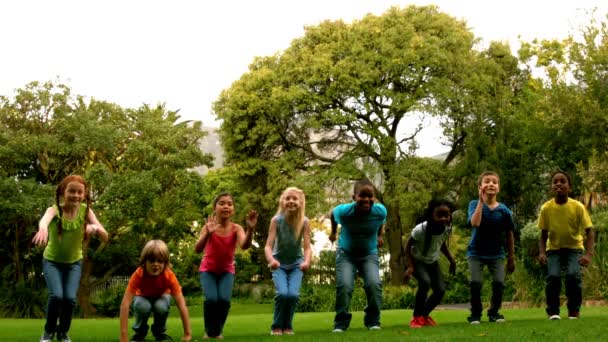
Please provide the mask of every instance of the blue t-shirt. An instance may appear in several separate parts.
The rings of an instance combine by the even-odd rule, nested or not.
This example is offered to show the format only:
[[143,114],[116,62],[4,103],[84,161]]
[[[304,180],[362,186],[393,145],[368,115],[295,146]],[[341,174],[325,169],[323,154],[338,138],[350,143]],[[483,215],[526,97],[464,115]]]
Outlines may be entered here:
[[386,222],[387,210],[382,204],[378,203],[373,204],[369,213],[362,215],[355,214],[355,202],[345,204],[340,204],[333,209],[333,215],[334,219],[341,227],[338,242],[338,247],[351,254],[359,256],[377,254],[377,236],[380,228]]
[[[501,203],[496,208],[491,209],[484,203],[482,210],[482,219],[479,227],[472,227],[472,235],[467,250],[467,257],[477,257],[483,259],[501,259],[505,257],[506,234],[514,229],[515,225],[513,219],[512,213],[508,207]],[[478,204],[478,200],[473,200],[469,203],[468,214],[468,223],[470,224],[472,216]]]

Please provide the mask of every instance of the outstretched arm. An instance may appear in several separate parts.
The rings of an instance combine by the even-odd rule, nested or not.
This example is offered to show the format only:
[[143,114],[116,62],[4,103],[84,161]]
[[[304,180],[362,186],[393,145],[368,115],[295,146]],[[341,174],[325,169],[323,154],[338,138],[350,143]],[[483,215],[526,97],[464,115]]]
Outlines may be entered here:
[[39,229],[33,239],[33,243],[39,246],[43,246],[47,244],[48,240],[48,227],[50,223],[57,214],[57,210],[53,207],[48,207],[45,213],[39,222]]
[[280,262],[273,257],[272,252],[273,247],[276,236],[276,221],[274,217],[271,221],[269,229],[268,236],[265,246],[264,250],[266,259],[268,263],[268,267],[272,270],[275,270],[280,267]]
[[131,292],[125,291],[122,302],[120,308],[120,342],[129,342],[128,329],[129,308],[133,300],[134,296]]
[[98,220],[96,216],[93,211],[89,209],[86,217],[87,221],[86,230],[88,234],[97,236],[102,242],[106,243],[108,240],[108,233]]
[[192,336],[191,324],[190,322],[188,309],[183,294],[179,293],[174,296],[174,299],[179,310],[184,332],[182,339],[182,341],[187,342],[191,340]]
[[304,261],[301,263],[300,268],[303,271],[307,271],[310,267],[312,257],[311,240],[311,234],[310,225],[308,220],[306,220],[303,229],[302,233],[303,235],[303,239]]

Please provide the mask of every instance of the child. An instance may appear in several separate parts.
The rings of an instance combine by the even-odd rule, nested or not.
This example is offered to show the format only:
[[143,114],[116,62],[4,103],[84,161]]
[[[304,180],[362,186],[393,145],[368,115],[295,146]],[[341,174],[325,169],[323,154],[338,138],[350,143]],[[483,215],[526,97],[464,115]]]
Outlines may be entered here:
[[470,292],[471,314],[467,320],[472,324],[479,324],[481,319],[482,311],[481,295],[483,266],[486,265],[493,276],[491,302],[487,314],[490,322],[505,322],[504,316],[499,313],[502,302],[504,288],[505,272],[504,260],[505,256],[504,246],[506,242],[508,255],[507,264],[507,270],[510,274],[515,270],[514,255],[514,223],[511,212],[504,204],[497,202],[497,195],[500,190],[500,179],[497,173],[492,171],[488,171],[481,174],[478,181],[479,199],[470,202],[468,210],[468,221],[472,226],[472,234],[467,251],[467,255],[471,274],[470,285]]
[[182,322],[184,333],[181,341],[190,341],[192,336],[188,310],[179,282],[170,267],[169,258],[169,252],[166,244],[160,240],[151,240],[144,247],[140,256],[138,269],[132,274],[124,294],[120,309],[120,342],[128,342],[128,326],[129,306],[134,302],[133,308],[135,319],[135,323],[132,328],[136,332],[130,341],[144,341],[148,331],[147,320],[152,312],[154,319],[151,329],[156,341],[170,341],[171,339],[166,333],[166,323],[169,313],[170,299],[172,295],[179,310]]
[[228,193],[221,193],[214,199],[213,204],[214,215],[210,217],[202,229],[195,247],[196,253],[205,252],[199,269],[200,273],[200,281],[205,295],[204,308],[205,338],[223,338],[222,332],[230,307],[230,302],[235,273],[235,266],[234,259],[235,251],[237,244],[242,249],[247,249],[251,245],[253,232],[257,223],[257,212],[253,210],[249,212],[246,220],[248,228],[247,232],[239,225],[231,221],[234,211],[234,203],[232,195]]
[[[298,301],[303,272],[309,268],[311,259],[311,245],[310,228],[308,218],[304,215],[305,209],[305,196],[302,190],[294,187],[289,187],[281,195],[277,214],[272,218],[265,247],[265,254],[269,267],[272,271],[272,276],[276,289],[275,302],[271,335],[294,335],[292,323],[294,314]],[[302,255],[302,246],[305,251]]]
[[582,298],[582,280],[580,266],[586,267],[591,264],[594,250],[594,233],[591,220],[583,204],[573,199],[568,197],[571,189],[571,177],[563,171],[554,172],[551,179],[551,188],[555,195],[554,199],[547,201],[541,208],[539,216],[539,227],[541,231],[541,236],[539,244],[539,260],[542,265],[547,265],[548,274],[546,280],[546,312],[550,320],[559,320],[561,281],[561,268],[565,269],[565,280],[568,314],[569,319],[578,319]]
[[[430,312],[439,304],[445,292],[445,287],[438,261],[440,252],[444,254],[450,263],[449,273],[453,275],[456,270],[456,263],[447,247],[446,243],[452,231],[451,221],[452,204],[444,200],[430,200],[425,213],[426,221],[417,225],[413,230],[406,246],[406,254],[408,265],[405,274],[406,283],[413,274],[418,283],[418,287],[413,317],[410,323],[411,328],[420,328],[424,326],[436,326],[437,324],[430,316]],[[428,290],[433,289],[433,294],[427,298]]]
[[331,232],[329,239],[333,243],[336,239],[337,224],[341,225],[336,256],[336,312],[333,332],[340,333],[348,329],[352,316],[349,312],[350,303],[354,286],[355,272],[358,271],[362,275],[367,301],[367,305],[365,309],[364,324],[369,330],[380,330],[380,309],[382,302],[382,282],[379,275],[379,266],[378,249],[383,243],[383,225],[386,220],[387,210],[381,203],[374,203],[375,197],[374,187],[369,180],[365,179],[355,183],[352,203],[338,205],[330,212]]
[[33,239],[33,243],[39,246],[48,244],[44,250],[42,264],[44,276],[48,291],[48,299],[46,313],[46,322],[40,342],[51,342],[56,334],[57,341],[65,342],[71,341],[67,334],[71,324],[73,312],[76,302],[76,296],[80,281],[83,255],[82,250],[83,240],[95,234],[102,242],[107,242],[109,236],[90,208],[90,201],[88,188],[84,179],[77,175],[71,175],[64,178],[57,187],[54,206],[48,208],[39,223],[39,229]]

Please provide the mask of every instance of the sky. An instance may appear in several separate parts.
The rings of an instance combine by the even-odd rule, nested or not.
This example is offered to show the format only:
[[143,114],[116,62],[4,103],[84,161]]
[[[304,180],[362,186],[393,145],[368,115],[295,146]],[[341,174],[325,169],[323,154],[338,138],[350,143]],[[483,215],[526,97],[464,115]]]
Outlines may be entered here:
[[[326,19],[350,22],[371,13],[380,15],[392,6],[399,6],[436,4],[443,11],[459,19],[465,20],[473,33],[485,43],[496,40],[506,41],[517,47],[518,36],[527,41],[537,38],[564,38],[582,24],[588,23],[589,11],[595,7],[603,19],[608,11],[608,1],[590,0],[501,0],[446,0],[424,1],[370,0],[217,0],[213,1],[101,0],[72,1],[60,0],[8,0],[0,2],[0,33],[2,49],[0,53],[0,95],[12,96],[15,90],[32,81],[59,80],[69,85],[73,93],[113,102],[125,107],[138,107],[143,104],[165,103],[168,109],[178,110],[182,118],[188,120],[201,120],[205,126],[219,127],[219,123],[211,113],[212,102],[247,70],[254,57],[271,55],[287,48],[292,40],[303,35],[305,26],[315,25]],[[440,130],[435,123],[429,121],[420,136],[420,156],[432,156],[448,150],[440,142]]]

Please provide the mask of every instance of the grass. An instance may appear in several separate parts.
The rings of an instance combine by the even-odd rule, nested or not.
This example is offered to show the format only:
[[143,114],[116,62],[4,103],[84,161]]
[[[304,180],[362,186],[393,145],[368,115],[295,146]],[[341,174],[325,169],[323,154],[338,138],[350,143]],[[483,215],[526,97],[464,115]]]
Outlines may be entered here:
[[[382,312],[382,331],[369,331],[363,327],[363,312],[354,312],[350,329],[343,334],[331,333],[333,313],[296,313],[294,324],[296,336],[269,336],[269,328],[272,318],[272,306],[267,304],[261,305],[234,305],[224,331],[226,340],[241,341],[393,341],[401,340],[428,341],[468,341],[472,340],[489,341],[591,341],[600,340],[605,331],[605,325],[608,318],[608,307],[584,307],[579,320],[548,321],[542,308],[502,310],[508,322],[500,324],[483,321],[479,326],[472,326],[466,323],[467,310],[436,310],[433,316],[440,326],[411,329],[407,325],[412,314],[411,310],[388,310]],[[74,319],[70,333],[73,340],[78,342],[93,341],[118,341],[119,323],[118,319]],[[0,341],[38,341],[45,321],[38,319],[0,319]],[[194,334],[193,341],[200,341],[203,334],[202,315],[196,313],[203,310],[195,307],[192,311],[191,320]],[[181,323],[178,315],[173,313],[168,322],[168,332],[177,342],[182,333]],[[152,335],[147,340],[153,341]]]

